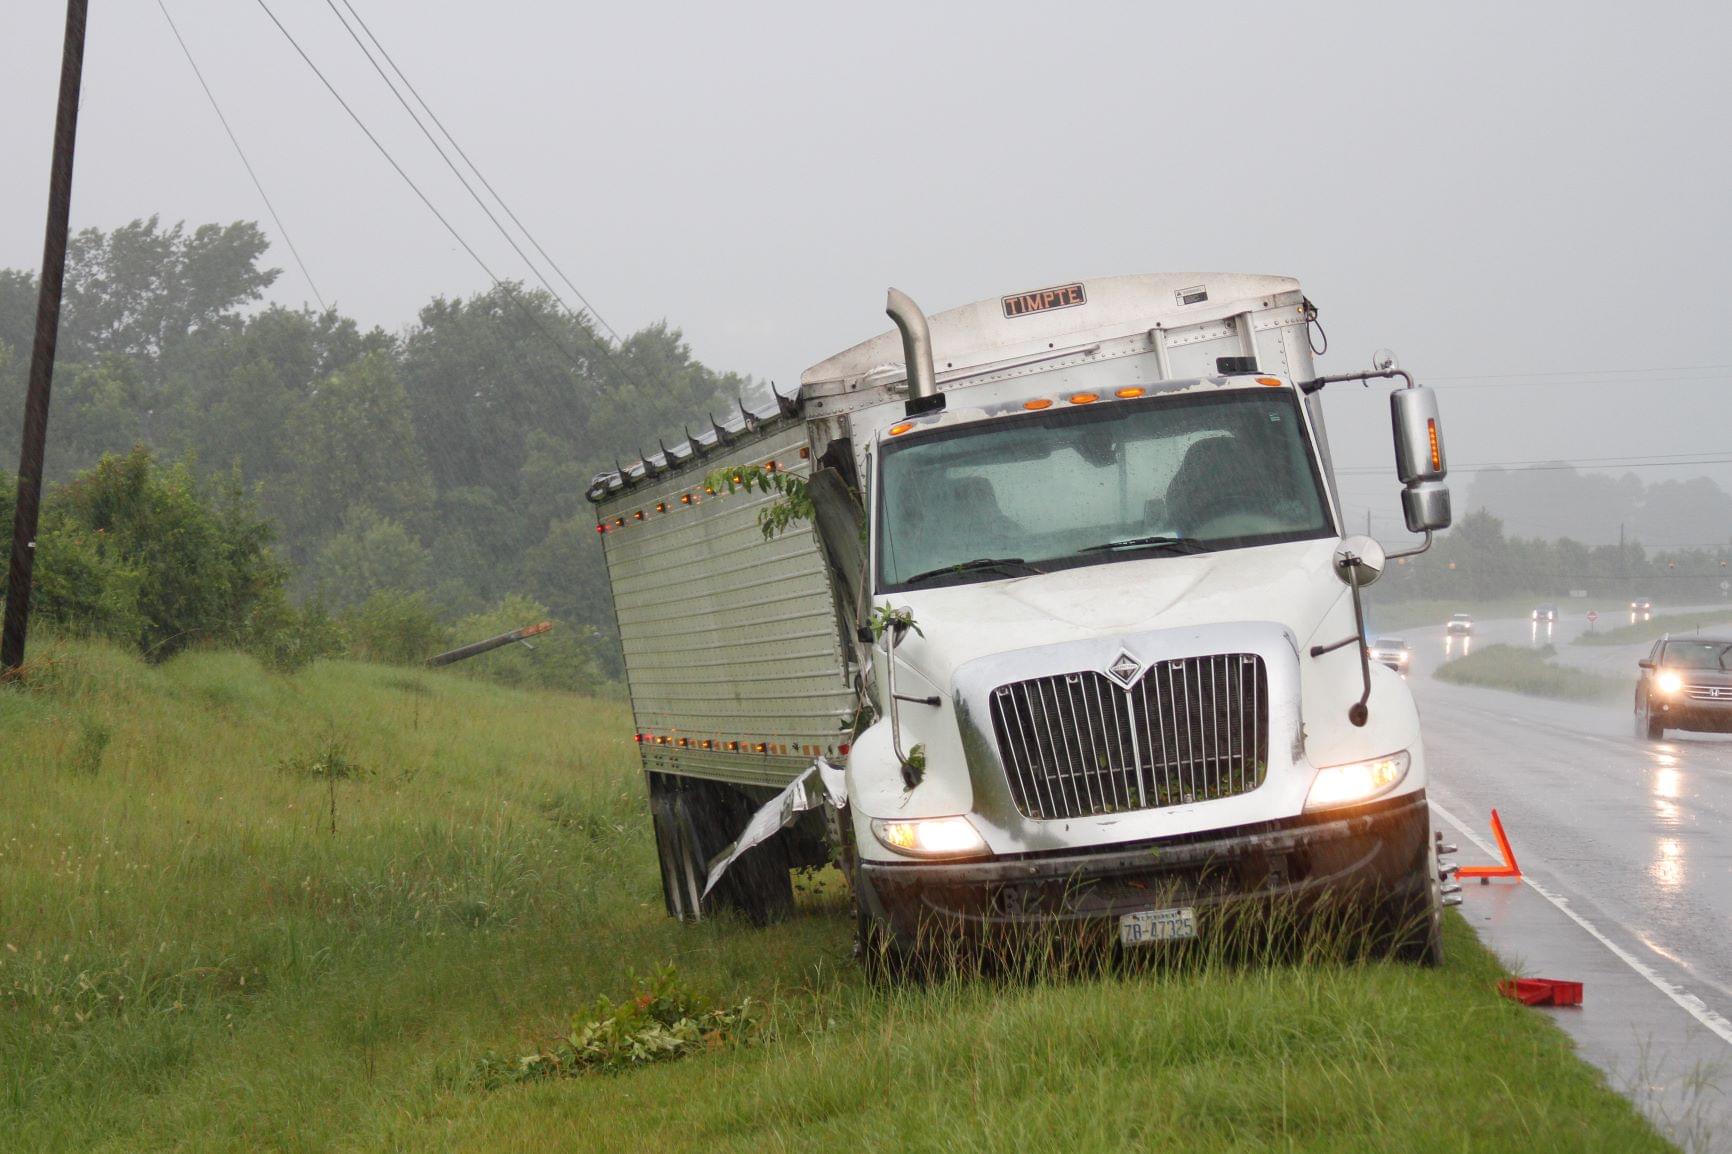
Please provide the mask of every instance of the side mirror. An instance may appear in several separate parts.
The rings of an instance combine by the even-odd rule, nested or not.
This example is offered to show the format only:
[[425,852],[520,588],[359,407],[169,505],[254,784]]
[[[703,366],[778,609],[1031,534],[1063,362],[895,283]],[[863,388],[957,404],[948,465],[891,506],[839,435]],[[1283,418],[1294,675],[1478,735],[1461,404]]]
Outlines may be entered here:
[[1404,485],[1403,508],[1406,525],[1411,533],[1433,532],[1450,527],[1452,516],[1448,489],[1442,482],[1448,471],[1436,394],[1425,385],[1396,389],[1391,395],[1391,411],[1398,476]]
[[1385,551],[1375,539],[1364,535],[1355,535],[1344,539],[1334,554],[1334,567],[1337,575],[1344,583],[1362,588],[1376,581],[1383,571],[1386,561]]
[[1645,670],[1651,670],[1655,668],[1654,662],[1648,659],[1642,659],[1638,661],[1638,667]]

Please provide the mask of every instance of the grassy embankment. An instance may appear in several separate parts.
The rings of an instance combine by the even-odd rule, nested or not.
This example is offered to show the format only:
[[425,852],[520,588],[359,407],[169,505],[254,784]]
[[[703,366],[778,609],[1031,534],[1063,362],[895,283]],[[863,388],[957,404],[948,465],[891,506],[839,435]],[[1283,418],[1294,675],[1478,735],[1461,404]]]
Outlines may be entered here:
[[[1703,633],[1724,635],[1732,632],[1732,608],[1657,615],[1648,620],[1581,634],[1574,639],[1574,644],[1607,646],[1651,643],[1667,633],[1683,636],[1694,634],[1699,628]],[[1617,620],[1618,614],[1605,614],[1608,619]]]
[[[1380,964],[1211,964],[1084,979],[873,990],[849,959],[850,924],[833,885],[805,897],[805,917],[762,931],[726,919],[680,927],[663,917],[646,814],[622,705],[510,690],[452,676],[335,662],[280,677],[237,655],[189,653],[153,669],[99,645],[57,644],[28,686],[0,687],[0,877],[0,1145],[9,1150],[786,1150],[1658,1150],[1667,1148],[1540,1015],[1495,996],[1496,966],[1452,916],[1447,966],[1434,972]],[[775,1035],[751,1048],[706,1054],[643,1070],[487,1090],[473,1073],[484,1052],[523,1053],[568,1031],[572,1015],[668,961],[692,987],[727,1002],[762,999]]]
[[1471,654],[1445,662],[1435,670],[1433,676],[1442,681],[1493,688],[1534,696],[1580,701],[1608,700],[1628,695],[1629,681],[1558,664],[1551,660],[1556,651],[1551,645],[1534,648],[1500,644],[1475,649]]

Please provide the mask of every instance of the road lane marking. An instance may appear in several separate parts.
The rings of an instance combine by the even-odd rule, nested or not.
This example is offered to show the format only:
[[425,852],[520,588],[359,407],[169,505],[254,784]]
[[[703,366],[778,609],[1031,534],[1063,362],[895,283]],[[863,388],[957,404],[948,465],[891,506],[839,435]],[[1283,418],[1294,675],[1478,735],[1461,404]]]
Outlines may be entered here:
[[[1553,893],[1524,873],[1520,880],[1572,920],[1634,971],[1727,1044],[1732,1045],[1732,1022],[1709,1007],[1698,996],[1683,991],[1664,979],[1649,966],[1609,938],[1590,922],[1570,908],[1567,899]],[[1471,841],[1491,858],[1499,860],[1502,855],[1433,798],[1430,806],[1462,835]]]

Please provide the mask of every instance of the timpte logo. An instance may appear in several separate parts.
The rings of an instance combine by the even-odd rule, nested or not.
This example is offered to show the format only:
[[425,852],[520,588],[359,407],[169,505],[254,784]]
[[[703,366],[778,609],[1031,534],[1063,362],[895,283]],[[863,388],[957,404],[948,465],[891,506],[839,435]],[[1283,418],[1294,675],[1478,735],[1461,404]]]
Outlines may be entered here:
[[1004,316],[1009,319],[1044,311],[1079,306],[1086,303],[1086,294],[1082,283],[1074,283],[1067,285],[1008,296],[1001,298]]

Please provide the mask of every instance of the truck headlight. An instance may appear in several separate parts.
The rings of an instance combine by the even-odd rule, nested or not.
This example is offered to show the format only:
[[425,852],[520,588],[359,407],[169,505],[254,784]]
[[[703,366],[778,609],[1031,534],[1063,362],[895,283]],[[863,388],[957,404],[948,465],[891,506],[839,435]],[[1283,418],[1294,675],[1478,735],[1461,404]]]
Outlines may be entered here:
[[987,847],[982,837],[963,816],[927,819],[872,819],[871,828],[878,841],[888,849],[905,855],[927,857],[951,857],[983,853]]
[[1656,687],[1662,694],[1671,695],[1680,692],[1683,684],[1681,675],[1677,672],[1672,670],[1665,670],[1658,673],[1655,678]]
[[1320,769],[1315,777],[1304,806],[1307,811],[1339,807],[1370,800],[1390,791],[1404,779],[1412,758],[1406,750],[1382,757]]

